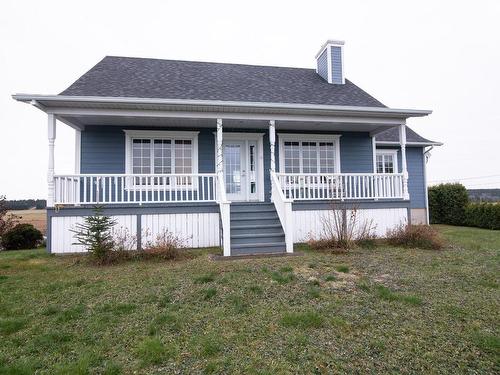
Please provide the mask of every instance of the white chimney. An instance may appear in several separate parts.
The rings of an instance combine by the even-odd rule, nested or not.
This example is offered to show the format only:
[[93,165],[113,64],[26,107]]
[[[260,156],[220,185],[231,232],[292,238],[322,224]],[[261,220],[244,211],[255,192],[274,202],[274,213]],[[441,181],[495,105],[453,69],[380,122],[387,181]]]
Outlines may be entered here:
[[343,57],[344,41],[334,40],[328,40],[322,47],[316,56],[317,65],[316,72],[330,84],[345,84]]

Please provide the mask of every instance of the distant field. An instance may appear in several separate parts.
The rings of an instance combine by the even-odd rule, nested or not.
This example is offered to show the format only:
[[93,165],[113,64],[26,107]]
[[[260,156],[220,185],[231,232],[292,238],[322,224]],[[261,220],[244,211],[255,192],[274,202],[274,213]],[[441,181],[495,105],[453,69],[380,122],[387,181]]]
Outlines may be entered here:
[[15,210],[10,212],[21,217],[20,222],[24,223],[28,223],[33,225],[43,233],[46,234],[46,210]]

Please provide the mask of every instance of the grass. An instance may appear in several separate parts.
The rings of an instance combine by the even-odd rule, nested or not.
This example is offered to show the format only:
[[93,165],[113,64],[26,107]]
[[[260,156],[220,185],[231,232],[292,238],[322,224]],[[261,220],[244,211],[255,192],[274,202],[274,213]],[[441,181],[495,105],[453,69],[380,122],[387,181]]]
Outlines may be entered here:
[[305,256],[217,262],[210,261],[206,252],[175,262],[138,261],[107,267],[89,266],[77,256],[56,257],[46,254],[43,250],[0,252],[0,374],[32,374],[215,373],[498,373],[500,352],[499,312],[500,232],[471,228],[438,226],[439,231],[452,243],[448,248],[438,251],[384,247],[339,254],[312,251],[305,245],[296,246]]
[[178,350],[175,344],[171,344],[167,345],[163,344],[159,338],[147,338],[139,344],[137,351],[137,355],[140,360],[141,367],[146,367],[152,365],[156,365],[160,364],[165,361],[170,359],[177,355]]
[[349,273],[349,267],[345,265],[339,265],[341,266],[337,266],[336,269],[338,272],[345,273]]
[[423,303],[420,297],[409,295],[405,295],[392,291],[388,288],[382,285],[376,285],[376,293],[378,297],[384,300],[391,301],[395,301],[402,302],[414,305],[419,305]]
[[319,328],[323,323],[324,319],[322,315],[315,311],[307,311],[309,312],[297,313],[285,313],[281,321],[282,325],[286,327],[303,328],[301,329],[314,328]]

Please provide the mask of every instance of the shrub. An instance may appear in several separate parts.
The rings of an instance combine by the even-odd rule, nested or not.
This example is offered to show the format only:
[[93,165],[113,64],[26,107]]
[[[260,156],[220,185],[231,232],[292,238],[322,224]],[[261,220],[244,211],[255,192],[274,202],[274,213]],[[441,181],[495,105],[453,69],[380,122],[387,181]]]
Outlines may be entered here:
[[18,223],[19,217],[15,215],[8,213],[8,207],[7,202],[5,196],[0,196],[0,238],[5,233],[13,228]]
[[43,237],[42,233],[31,224],[18,224],[3,234],[1,239],[1,243],[2,247],[8,250],[31,249],[36,247],[43,241]]
[[184,247],[184,242],[181,238],[166,230],[156,236],[155,240],[147,242],[144,248],[144,255],[148,258],[158,258],[162,259],[171,260],[179,259],[181,256],[180,248]]
[[116,223],[116,221],[107,216],[102,214],[103,207],[97,206],[94,209],[94,215],[89,216],[84,218],[84,224],[76,224],[76,229],[71,231],[75,233],[76,244],[84,245],[86,250],[90,252],[97,262],[101,264],[108,262],[110,253],[112,252],[115,247],[111,231]]
[[443,248],[445,244],[439,232],[427,225],[401,225],[387,232],[387,239],[390,245],[399,246],[412,248],[416,248],[438,250]]
[[470,226],[483,228],[490,229],[500,229],[500,204],[496,203],[471,203],[466,207],[465,214],[465,225]]
[[354,205],[350,205],[342,203],[332,202],[330,210],[322,218],[323,233],[319,239],[310,238],[309,245],[315,249],[340,249],[346,251],[354,248],[358,245],[373,244],[375,238],[374,231],[375,227],[372,220],[366,220],[360,221],[358,213],[358,208]]
[[467,190],[464,186],[458,183],[453,184],[442,184],[430,187],[428,191],[429,211],[431,223],[435,223],[457,225],[463,225],[465,222],[465,211],[469,201]]

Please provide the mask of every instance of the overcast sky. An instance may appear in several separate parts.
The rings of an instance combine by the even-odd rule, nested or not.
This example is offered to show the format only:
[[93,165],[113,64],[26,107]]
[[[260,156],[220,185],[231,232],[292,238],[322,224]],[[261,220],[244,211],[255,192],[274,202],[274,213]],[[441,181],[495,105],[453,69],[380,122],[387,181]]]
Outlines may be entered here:
[[[124,1],[76,1],[0,0],[0,192],[10,199],[46,198],[47,142],[47,120],[44,112],[10,99],[13,93],[58,94],[106,55],[131,56],[315,68],[314,55],[327,38],[346,40],[345,65],[346,77],[387,105],[394,108],[433,109],[433,115],[422,119],[410,119],[408,125],[429,139],[445,142],[444,146],[435,149],[428,165],[428,181],[461,180],[470,188],[487,188],[500,187],[500,22],[500,1],[386,1],[256,1]],[[74,131],[59,122],[56,143],[56,173],[74,173]]]

